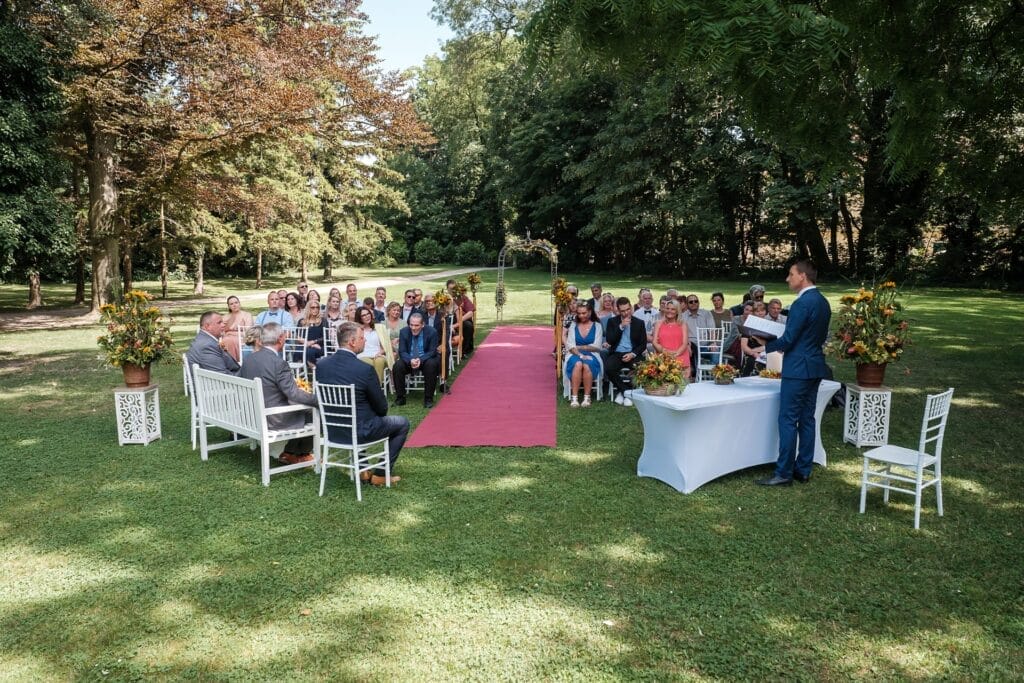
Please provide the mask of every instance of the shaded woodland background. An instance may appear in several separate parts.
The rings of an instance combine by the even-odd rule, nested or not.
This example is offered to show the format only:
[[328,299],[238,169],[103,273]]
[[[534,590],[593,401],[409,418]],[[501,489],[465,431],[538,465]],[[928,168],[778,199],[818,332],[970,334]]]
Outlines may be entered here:
[[828,276],[865,280],[882,276],[1019,289],[1024,281],[1024,39],[1024,7],[1018,2],[820,2],[810,5],[767,0],[709,3],[651,0],[435,0],[434,17],[456,31],[441,53],[406,74],[381,72],[357,0],[304,0],[273,3],[160,0],[63,2],[0,3],[0,279],[27,283],[30,305],[39,305],[44,281],[77,281],[78,300],[99,307],[137,279],[190,279],[201,294],[205,273],[262,275],[290,268],[330,277],[338,266],[453,262],[475,265],[491,262],[508,235],[530,234],[559,244],[564,268],[721,278],[773,269],[795,253],[813,256]]

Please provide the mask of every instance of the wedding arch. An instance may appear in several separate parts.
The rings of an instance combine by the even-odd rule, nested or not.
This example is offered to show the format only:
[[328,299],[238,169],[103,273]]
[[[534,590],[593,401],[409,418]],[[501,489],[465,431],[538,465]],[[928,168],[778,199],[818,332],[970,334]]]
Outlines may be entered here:
[[[558,251],[556,246],[549,241],[541,239],[532,239],[528,230],[525,238],[516,237],[508,239],[499,253],[498,260],[498,277],[495,291],[496,303],[496,313],[497,321],[502,321],[503,308],[507,300],[507,294],[504,282],[505,261],[508,254],[538,252],[545,254],[549,260],[552,282],[557,278],[558,258]],[[552,314],[554,310],[554,302],[552,298]]]

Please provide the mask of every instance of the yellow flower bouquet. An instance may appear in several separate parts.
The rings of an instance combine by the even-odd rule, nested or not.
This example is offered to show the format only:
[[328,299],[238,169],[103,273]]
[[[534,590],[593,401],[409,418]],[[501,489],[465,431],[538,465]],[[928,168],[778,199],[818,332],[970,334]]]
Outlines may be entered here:
[[896,282],[887,281],[871,289],[861,287],[856,293],[843,296],[833,332],[826,344],[826,352],[835,358],[852,360],[859,365],[870,363],[887,364],[899,359],[910,340],[908,332],[909,324],[903,314],[903,308],[899,301]]
[[674,394],[677,387],[685,384],[684,373],[684,368],[679,359],[671,355],[659,352],[636,364],[634,371],[634,384],[644,389],[646,393],[656,395]]
[[150,304],[153,296],[142,290],[131,290],[125,294],[121,304],[108,304],[101,307],[101,321],[107,332],[97,338],[99,347],[103,350],[105,363],[113,367],[122,367],[127,364],[143,367],[159,361],[172,351],[172,339],[168,328],[163,322],[160,309]]

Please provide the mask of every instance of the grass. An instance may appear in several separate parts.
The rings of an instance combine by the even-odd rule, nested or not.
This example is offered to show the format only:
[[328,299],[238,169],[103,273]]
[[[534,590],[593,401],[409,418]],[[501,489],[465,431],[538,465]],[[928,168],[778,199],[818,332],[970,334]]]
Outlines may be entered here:
[[[604,403],[582,412],[560,402],[557,449],[409,449],[398,463],[403,482],[392,491],[370,490],[358,504],[350,484],[333,475],[321,500],[312,474],[284,475],[261,487],[257,459],[246,449],[220,451],[203,464],[189,446],[187,403],[180,390],[180,366],[157,365],[164,437],[151,445],[117,447],[111,393],[119,377],[98,364],[93,329],[28,330],[0,336],[0,460],[4,473],[0,494],[0,677],[14,680],[175,678],[420,680],[463,679],[977,678],[1018,679],[1024,676],[1022,460],[1024,386],[1016,370],[1023,317],[1011,296],[976,290],[926,289],[911,294],[916,344],[887,377],[894,390],[891,439],[915,444],[925,394],[956,386],[944,457],[946,515],[936,517],[933,493],[926,494],[921,532],[913,532],[910,498],[899,497],[885,509],[878,494],[870,495],[867,515],[857,515],[860,460],[856,449],[841,442],[841,415],[829,411],[821,429],[830,464],[807,485],[777,492],[751,485],[767,468],[726,476],[687,496],[634,474],[643,434],[636,412]],[[543,323],[549,319],[546,272],[510,272],[504,322]],[[201,305],[175,312],[175,340],[186,349]],[[703,296],[721,288],[733,302],[745,283],[690,282],[685,288]],[[494,325],[493,272],[479,297],[484,335]],[[670,282],[603,279],[608,290],[633,294],[642,283],[664,289]],[[398,411],[417,422],[425,414],[414,400]],[[212,281],[209,288],[223,296],[239,281]],[[852,379],[853,366],[838,365],[838,379]],[[361,274],[369,279],[392,277],[391,271]],[[825,287],[834,303],[841,291]]]

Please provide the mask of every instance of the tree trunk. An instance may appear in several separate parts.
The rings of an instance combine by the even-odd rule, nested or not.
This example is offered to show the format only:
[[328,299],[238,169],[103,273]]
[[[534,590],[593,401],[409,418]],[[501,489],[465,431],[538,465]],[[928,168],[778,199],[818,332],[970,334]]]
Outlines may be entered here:
[[867,146],[863,177],[863,203],[861,211],[861,225],[857,240],[856,257],[856,273],[861,276],[866,275],[868,264],[875,261],[875,254],[877,235],[882,226],[884,215],[883,207],[884,203],[886,172],[885,165],[885,133],[887,126],[887,117],[886,108],[889,97],[887,92],[879,91],[873,93],[868,104],[863,133]]
[[75,283],[76,283],[74,301],[76,305],[85,303],[86,277],[86,270],[85,251],[87,244],[87,216],[81,190],[81,179],[79,166],[75,164],[72,169],[72,190],[74,199],[76,248]]
[[161,201],[160,206],[160,237],[161,263],[161,299],[167,299],[168,279],[168,263],[166,241],[165,201]]
[[205,291],[204,274],[204,270],[205,250],[201,248],[197,248],[196,253],[195,270],[193,294],[196,295],[203,295]]
[[844,233],[848,251],[848,267],[851,272],[856,272],[857,268],[856,257],[856,247],[854,239],[854,220],[848,206],[845,193],[839,195],[839,209],[843,219]]
[[833,206],[832,210],[829,213],[829,219],[828,223],[830,240],[829,245],[833,266],[835,270],[839,270],[840,266],[840,259],[838,251],[838,224],[839,220],[837,207]]
[[333,258],[330,254],[326,254],[323,259],[323,280],[328,283],[333,277]]
[[88,152],[87,170],[89,185],[89,233],[93,264],[91,312],[98,313],[101,306],[119,300],[122,295],[119,268],[119,241],[116,231],[115,222],[118,200],[116,181],[115,136],[111,133],[97,129],[91,120],[86,120],[85,133]]
[[308,260],[307,255],[305,250],[300,251],[300,280],[304,281],[308,279]]
[[29,294],[27,308],[30,309],[38,308],[42,305],[41,290],[41,278],[38,271],[31,271],[28,276]]
[[130,291],[133,287],[133,266],[132,253],[130,247],[124,246],[122,248],[122,278],[124,291]]
[[262,248],[257,248],[256,253],[256,282],[255,287],[260,290],[263,286],[262,272],[263,264],[263,252]]

